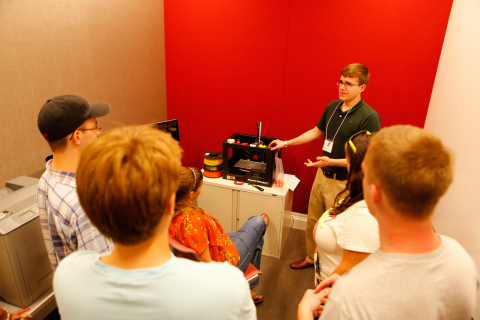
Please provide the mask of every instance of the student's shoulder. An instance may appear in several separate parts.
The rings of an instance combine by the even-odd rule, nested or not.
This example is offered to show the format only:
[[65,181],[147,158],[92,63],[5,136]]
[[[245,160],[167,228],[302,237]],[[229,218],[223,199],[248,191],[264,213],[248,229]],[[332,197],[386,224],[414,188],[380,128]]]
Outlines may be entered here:
[[370,213],[367,205],[364,199],[354,204],[345,210],[342,214],[343,215],[345,220],[354,219],[365,219],[369,220],[371,218],[375,219]]
[[217,272],[233,274],[242,274],[239,269],[231,265],[227,262],[209,262],[209,263],[193,261],[188,259],[173,257],[175,261],[179,268],[185,268],[205,271],[206,272],[213,272],[211,273]]
[[334,100],[330,102],[327,105],[326,110],[334,109],[343,101],[341,100]]
[[468,255],[468,254],[464,248],[462,247],[458,241],[454,239],[444,235],[440,235],[441,241],[442,241],[442,245],[447,251],[464,255]]
[[442,245],[449,256],[452,256],[454,260],[461,264],[465,265],[465,263],[475,268],[475,264],[472,257],[468,253],[459,242],[454,239],[447,236],[441,235]]
[[72,253],[60,261],[54,275],[57,283],[63,281],[60,279],[68,279],[74,274],[78,275],[80,271],[81,272],[86,271],[88,266],[91,265],[93,260],[98,258],[99,254],[95,252],[91,251],[84,250],[80,250]]
[[365,200],[360,200],[349,207],[347,210],[350,211],[355,214],[364,214],[369,213],[368,208],[368,207]]
[[76,251],[67,256],[65,259],[69,259],[69,261],[73,261],[73,262],[81,260],[89,260],[100,256],[100,254],[94,251],[88,250],[78,250],[80,251]]
[[334,100],[327,104],[327,105],[323,111],[322,114],[322,118],[320,119],[327,117],[333,113],[337,107],[341,102],[341,100]]
[[67,268],[71,266],[77,266],[80,264],[88,263],[94,259],[98,258],[100,256],[97,252],[86,250],[80,250],[72,253],[63,259],[61,261],[57,270],[61,268]]
[[218,279],[224,279],[220,281],[235,281],[238,279],[245,279],[243,274],[238,268],[231,265],[227,262],[212,262],[208,263],[202,262],[197,262],[186,259],[178,258],[174,258],[175,260],[177,270],[187,272],[192,275],[197,274],[201,274],[206,276],[210,276],[214,277]]
[[74,198],[78,197],[77,195],[76,182],[74,176],[70,176],[69,173],[65,175],[61,174],[54,175],[47,170],[42,176],[39,181],[38,188],[39,192],[40,190],[44,193],[49,195],[49,198],[65,199],[69,202],[69,198]]
[[187,224],[187,225],[200,223],[206,220],[205,219],[205,218],[201,212],[197,211],[187,211],[189,212],[185,212],[179,213],[172,218],[171,224],[176,225],[180,227],[183,225]]
[[200,211],[194,210],[190,211],[180,212],[175,215],[173,219],[179,219],[181,220],[186,219],[190,219],[196,217],[203,216],[203,215]]
[[362,112],[366,114],[371,115],[373,114],[379,116],[378,112],[364,101],[363,102],[361,108]]
[[39,190],[43,190],[47,192],[54,189],[57,183],[56,179],[55,178],[51,173],[51,172],[52,171],[47,169],[42,175],[39,180],[38,189]]
[[[349,270],[341,277],[335,283],[334,288],[336,300],[347,300],[362,296],[364,294],[360,294],[365,288],[374,287],[379,280],[379,278],[376,274],[375,268],[368,268],[370,269],[361,268],[361,263]],[[368,256],[364,261],[368,259]]]

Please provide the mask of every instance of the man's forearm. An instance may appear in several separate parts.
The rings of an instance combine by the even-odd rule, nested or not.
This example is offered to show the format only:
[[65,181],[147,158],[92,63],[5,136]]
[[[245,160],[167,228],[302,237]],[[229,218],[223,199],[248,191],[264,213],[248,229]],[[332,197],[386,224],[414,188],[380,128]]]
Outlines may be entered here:
[[314,127],[314,128],[293,139],[289,140],[287,140],[287,144],[288,146],[292,146],[304,144],[310,142],[319,138],[319,137],[324,133],[317,128],[318,127]]
[[347,167],[347,162],[345,158],[343,159],[330,159],[329,167],[330,166]]

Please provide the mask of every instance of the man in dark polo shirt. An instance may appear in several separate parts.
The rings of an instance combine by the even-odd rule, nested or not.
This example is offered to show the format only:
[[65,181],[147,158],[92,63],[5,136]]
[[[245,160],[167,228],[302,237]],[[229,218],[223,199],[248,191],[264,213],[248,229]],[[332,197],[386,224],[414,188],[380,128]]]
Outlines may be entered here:
[[360,131],[365,130],[372,132],[380,131],[381,121],[377,112],[365,103],[361,97],[361,93],[366,89],[370,76],[368,69],[363,64],[355,63],[346,66],[342,71],[340,79],[337,83],[339,90],[339,99],[329,103],[314,128],[291,140],[273,140],[270,145],[273,150],[310,142],[323,136],[323,156],[318,156],[314,163],[309,158],[305,164],[308,167],[317,167],[317,173],[312,188],[309,201],[306,232],[306,242],[307,258],[289,264],[292,269],[302,269],[312,266],[314,262],[313,257],[316,246],[313,237],[313,230],[317,221],[325,211],[332,207],[337,194],[345,188],[348,176],[347,163],[345,157],[345,144],[351,136]]

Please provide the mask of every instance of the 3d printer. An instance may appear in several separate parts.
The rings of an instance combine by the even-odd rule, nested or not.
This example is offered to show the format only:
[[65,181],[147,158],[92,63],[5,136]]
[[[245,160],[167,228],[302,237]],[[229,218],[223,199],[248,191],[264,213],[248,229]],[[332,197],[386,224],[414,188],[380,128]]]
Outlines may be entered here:
[[[261,121],[257,125],[257,136],[248,134],[238,133],[234,133],[223,141],[223,178],[225,179],[242,181],[253,184],[271,187],[274,181],[275,157],[277,151],[272,151],[268,146],[272,141],[279,138],[261,136]],[[280,150],[278,150],[278,157],[281,157]]]

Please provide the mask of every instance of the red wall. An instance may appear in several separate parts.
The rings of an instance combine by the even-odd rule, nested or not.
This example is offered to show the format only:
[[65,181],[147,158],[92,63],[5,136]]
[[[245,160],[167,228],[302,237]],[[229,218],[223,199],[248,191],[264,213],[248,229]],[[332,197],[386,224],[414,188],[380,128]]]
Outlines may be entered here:
[[[233,132],[256,133],[256,121],[263,121],[262,135],[291,139],[314,127],[327,103],[338,98],[338,90],[335,84],[343,67],[352,62],[363,62],[371,71],[371,80],[363,96],[366,102],[380,113],[383,127],[406,122],[423,128],[449,15],[453,0],[354,1],[282,0],[243,0],[239,1],[219,0],[202,1],[188,0],[165,1],[166,70],[168,119],[179,119],[181,143],[185,151],[183,165],[201,167],[204,152],[221,151],[221,142]],[[304,167],[303,163],[308,158],[312,159],[321,154],[321,142],[317,141],[309,144],[285,149],[283,156],[286,173],[294,174],[302,181],[295,191],[293,211],[307,213],[309,194],[315,171]]]

